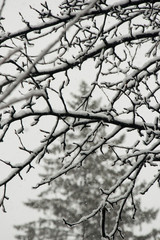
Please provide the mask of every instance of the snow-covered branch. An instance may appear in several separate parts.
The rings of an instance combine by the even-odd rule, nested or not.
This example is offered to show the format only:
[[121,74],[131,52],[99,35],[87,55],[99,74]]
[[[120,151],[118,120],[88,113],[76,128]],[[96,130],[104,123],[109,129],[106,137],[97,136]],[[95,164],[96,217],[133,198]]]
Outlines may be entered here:
[[[9,171],[4,178],[0,179],[0,185],[4,190],[0,202],[0,206],[5,210],[6,189],[8,184],[18,175],[23,180],[24,168],[27,173],[39,164],[43,164],[47,155],[51,155],[54,148],[56,158],[55,163],[60,162],[59,168],[50,175],[37,184],[36,188],[46,184],[52,184],[54,180],[72,173],[78,169],[82,169],[85,164],[90,161],[90,157],[97,156],[97,167],[101,158],[108,162],[108,152],[111,156],[111,169],[121,169],[121,173],[113,184],[108,187],[100,186],[99,197],[99,204],[85,216],[81,216],[75,223],[69,225],[76,225],[94,217],[100,212],[102,225],[101,230],[103,238],[113,239],[116,234],[124,236],[119,226],[121,217],[129,198],[132,202],[133,212],[136,212],[136,205],[134,201],[135,190],[138,177],[145,167],[154,168],[157,172],[145,189],[138,191],[144,193],[149,190],[151,186],[159,181],[160,135],[160,52],[159,46],[160,40],[160,6],[159,1],[153,0],[146,1],[142,0],[131,0],[115,1],[111,3],[107,0],[62,1],[56,14],[47,1],[36,8],[30,6],[30,10],[38,14],[37,21],[33,24],[31,19],[26,19],[21,11],[20,16],[25,27],[8,33],[2,23],[9,16],[3,16],[5,5],[4,0],[0,12],[1,16],[0,53],[0,150],[8,144],[8,138],[16,138],[14,151],[24,153],[24,159],[18,159],[16,163],[8,156],[8,149],[5,153],[0,151],[0,167],[5,166]],[[119,206],[116,222],[111,231],[105,230],[106,224],[105,219],[107,215],[109,206],[114,208],[117,202]],[[118,139],[122,139],[125,134],[125,139],[122,144]],[[125,189],[126,185],[129,184],[127,191],[120,191]],[[66,224],[72,222],[67,218]],[[32,138],[34,143],[30,144]]]

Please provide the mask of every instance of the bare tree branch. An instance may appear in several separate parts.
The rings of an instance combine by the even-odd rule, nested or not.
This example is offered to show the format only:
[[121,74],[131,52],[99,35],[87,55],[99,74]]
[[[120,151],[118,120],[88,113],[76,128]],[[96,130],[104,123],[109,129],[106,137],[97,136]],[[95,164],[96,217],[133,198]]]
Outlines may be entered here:
[[[135,188],[139,177],[146,166],[156,170],[155,175],[145,188],[139,191],[143,194],[159,181],[160,141],[160,83],[159,79],[160,71],[160,51],[159,47],[160,39],[160,2],[155,0],[131,0],[115,1],[111,3],[107,0],[98,0],[90,1],[86,0],[72,1],[65,0],[60,5],[57,15],[47,1],[38,8],[30,6],[30,10],[37,14],[37,22],[33,25],[30,19],[26,19],[21,11],[20,16],[25,28],[9,33],[3,27],[5,2],[3,0],[0,12],[1,18],[0,51],[0,150],[7,142],[8,136],[12,138],[14,134],[18,140],[17,153],[22,150],[26,159],[18,159],[17,163],[0,155],[0,165],[4,165],[10,171],[4,178],[0,179],[0,187],[4,188],[0,201],[1,208],[5,211],[5,203],[7,186],[17,175],[23,180],[23,172],[25,168],[27,173],[33,168],[42,163],[46,155],[51,153],[51,149],[58,144],[61,151],[57,157],[57,161],[61,160],[61,168],[51,176],[36,184],[35,189],[45,184],[49,184],[56,179],[82,166],[94,153],[101,153],[105,157],[108,150],[115,156],[112,167],[124,170],[123,174],[117,177],[115,184],[108,189],[101,188],[99,196],[99,205],[92,212],[73,223],[69,219],[63,221],[70,226],[74,226],[95,216],[100,210],[101,216],[101,230],[103,239],[113,239],[117,233],[123,238],[123,234],[119,226],[120,220],[128,199],[132,201],[133,217],[136,213],[135,194]],[[116,203],[120,204],[112,231],[105,230],[105,220],[109,206],[115,208]],[[33,130],[36,132],[33,147],[27,139],[27,131],[31,134]],[[78,95],[77,86],[84,80],[87,90]],[[131,184],[125,193],[121,194],[119,190],[124,187],[127,183]],[[116,140],[125,134],[126,139],[122,145]],[[98,101],[99,105],[94,108],[90,104]],[[75,95],[79,102],[75,102]],[[40,140],[35,140],[38,135]]]

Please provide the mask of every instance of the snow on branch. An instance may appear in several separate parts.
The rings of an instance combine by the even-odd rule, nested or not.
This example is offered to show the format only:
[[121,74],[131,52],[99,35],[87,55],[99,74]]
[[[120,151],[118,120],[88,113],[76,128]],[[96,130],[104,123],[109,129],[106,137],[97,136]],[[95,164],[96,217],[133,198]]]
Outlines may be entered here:
[[[114,182],[108,186],[99,186],[98,205],[84,216],[73,222],[65,218],[64,222],[70,226],[76,225],[92,218],[100,214],[101,218],[101,236],[105,239],[112,239],[116,236],[123,236],[123,231],[120,227],[120,222],[129,200],[131,203],[134,217],[137,207],[135,202],[139,178],[146,169],[152,169],[156,172],[150,181],[146,178],[147,183],[145,188],[140,187],[139,192],[144,194],[155,184],[159,183],[160,135],[160,30],[159,1],[129,0],[118,1],[98,0],[65,1],[60,4],[57,14],[50,4],[46,2],[38,7],[30,7],[37,17],[37,21],[25,18],[22,11],[20,15],[24,28],[9,33],[3,23],[8,16],[3,16],[6,5],[4,0],[0,12],[1,16],[0,51],[0,166],[7,168],[7,173],[5,177],[0,177],[0,186],[3,190],[0,199],[0,205],[5,212],[6,188],[17,175],[22,181],[25,172],[37,171],[37,165],[43,165],[47,156],[51,158],[55,164],[59,164],[57,169],[40,181],[34,188],[44,185],[48,186],[54,184],[54,180],[64,178],[84,168],[94,157],[96,161],[95,168],[99,166],[99,161],[104,160],[103,164],[106,169],[106,180],[109,173],[117,171]],[[109,209],[116,209],[116,203],[119,206],[113,228],[108,231],[106,220]],[[15,145],[14,150],[10,149],[9,139],[13,139]],[[13,162],[12,151],[18,155],[17,159]]]

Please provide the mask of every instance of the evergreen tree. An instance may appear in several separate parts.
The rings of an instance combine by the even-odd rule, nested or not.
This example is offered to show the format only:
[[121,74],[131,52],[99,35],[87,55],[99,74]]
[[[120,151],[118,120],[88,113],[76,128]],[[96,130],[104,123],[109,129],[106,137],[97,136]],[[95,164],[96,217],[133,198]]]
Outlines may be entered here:
[[[77,225],[77,227],[69,228],[66,222],[75,222],[83,216],[88,215],[96,209],[99,205],[99,197],[101,195],[101,189],[107,189],[113,185],[121,175],[123,175],[125,170],[117,167],[116,168],[110,167],[113,163],[115,158],[111,149],[107,149],[100,152],[95,152],[86,159],[85,163],[60,178],[54,180],[47,188],[39,194],[38,199],[29,200],[24,204],[27,206],[38,211],[42,212],[44,217],[39,219],[38,221],[33,221],[23,225],[15,226],[15,228],[23,233],[16,236],[16,239],[23,240],[52,240],[50,239],[59,240],[75,239],[78,240],[94,240],[101,239],[102,233],[102,225],[105,224],[106,229],[111,231],[113,224],[116,220],[116,215],[120,205],[114,206],[110,205],[110,212],[108,209],[106,214],[105,223],[101,222],[101,214],[103,214],[103,209],[95,213],[95,216]],[[135,240],[148,240],[156,237],[159,232],[153,229],[149,234],[139,236],[135,236],[134,231],[134,227],[138,226],[144,223],[151,223],[156,217],[158,211],[151,209],[143,211],[140,200],[138,197],[135,201],[136,208],[136,214],[134,217],[134,208],[131,203],[128,203],[122,215],[119,231],[115,237],[118,240],[124,235],[124,239]],[[50,158],[44,160],[44,171],[41,177],[45,178],[52,175],[53,172],[60,168],[65,160],[59,157],[63,140],[61,144],[57,144],[54,148],[50,150]],[[82,82],[80,89],[81,94],[78,96],[73,94],[73,102],[70,104],[71,108],[80,108],[83,100],[80,96],[86,96],[87,92],[87,86],[85,82]],[[70,134],[66,141],[68,144],[63,148],[68,148],[68,154],[71,154],[71,150],[73,146],[76,135],[74,131],[74,135]],[[99,104],[99,100],[89,103],[89,101],[82,105],[85,109],[95,110]],[[77,131],[77,141],[79,136],[88,137],[88,129],[91,126],[84,126],[86,127]],[[102,136],[97,136],[91,140],[92,145],[97,143],[99,138]],[[121,136],[116,142],[116,144],[120,144],[124,141],[124,136]],[[121,190],[123,194],[124,194],[129,186],[126,183]],[[103,125],[102,123],[101,135],[107,134],[103,130]],[[135,188],[137,194],[141,186],[140,185]],[[90,147],[88,143],[85,148],[89,149]]]

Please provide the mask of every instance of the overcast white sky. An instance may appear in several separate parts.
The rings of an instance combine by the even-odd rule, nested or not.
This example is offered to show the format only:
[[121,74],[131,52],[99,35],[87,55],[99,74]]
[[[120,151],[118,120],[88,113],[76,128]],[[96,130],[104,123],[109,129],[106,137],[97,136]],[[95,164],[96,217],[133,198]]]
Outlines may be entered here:
[[[28,198],[35,198],[38,192],[42,190],[42,188],[38,190],[32,190],[32,186],[35,186],[35,184],[38,180],[38,178],[36,170],[32,170],[29,174],[23,174],[24,179],[22,182],[18,177],[9,184],[7,189],[10,200],[6,202],[6,207],[7,213],[3,213],[0,209],[0,239],[14,240],[14,236],[16,232],[12,226],[15,224],[21,224],[33,219],[34,215],[36,218],[37,212],[23,206],[23,202],[28,200]],[[19,29],[19,27],[23,27],[20,22],[21,19],[18,12],[22,12],[26,18],[34,20],[34,15],[29,7],[30,4],[35,7],[38,2],[45,2],[41,0],[32,1],[34,0],[7,0],[3,15],[6,17],[6,23],[5,27],[10,31],[14,31]],[[144,207],[155,207],[160,209],[160,188],[155,186],[143,197],[143,201]],[[8,136],[8,146],[6,145],[0,146],[0,151],[3,155],[12,159],[20,158],[23,156],[18,155],[14,150],[15,145],[17,140]],[[58,0],[47,0],[48,4],[52,4],[52,6],[56,9],[57,4]],[[153,174],[147,170],[144,172],[144,176],[150,177]],[[0,175],[6,174],[4,170],[2,173],[2,169],[0,169]],[[36,138],[35,133],[33,133],[34,137],[34,142],[36,142]],[[154,224],[158,226],[158,221]],[[30,142],[31,138],[28,138]]]

